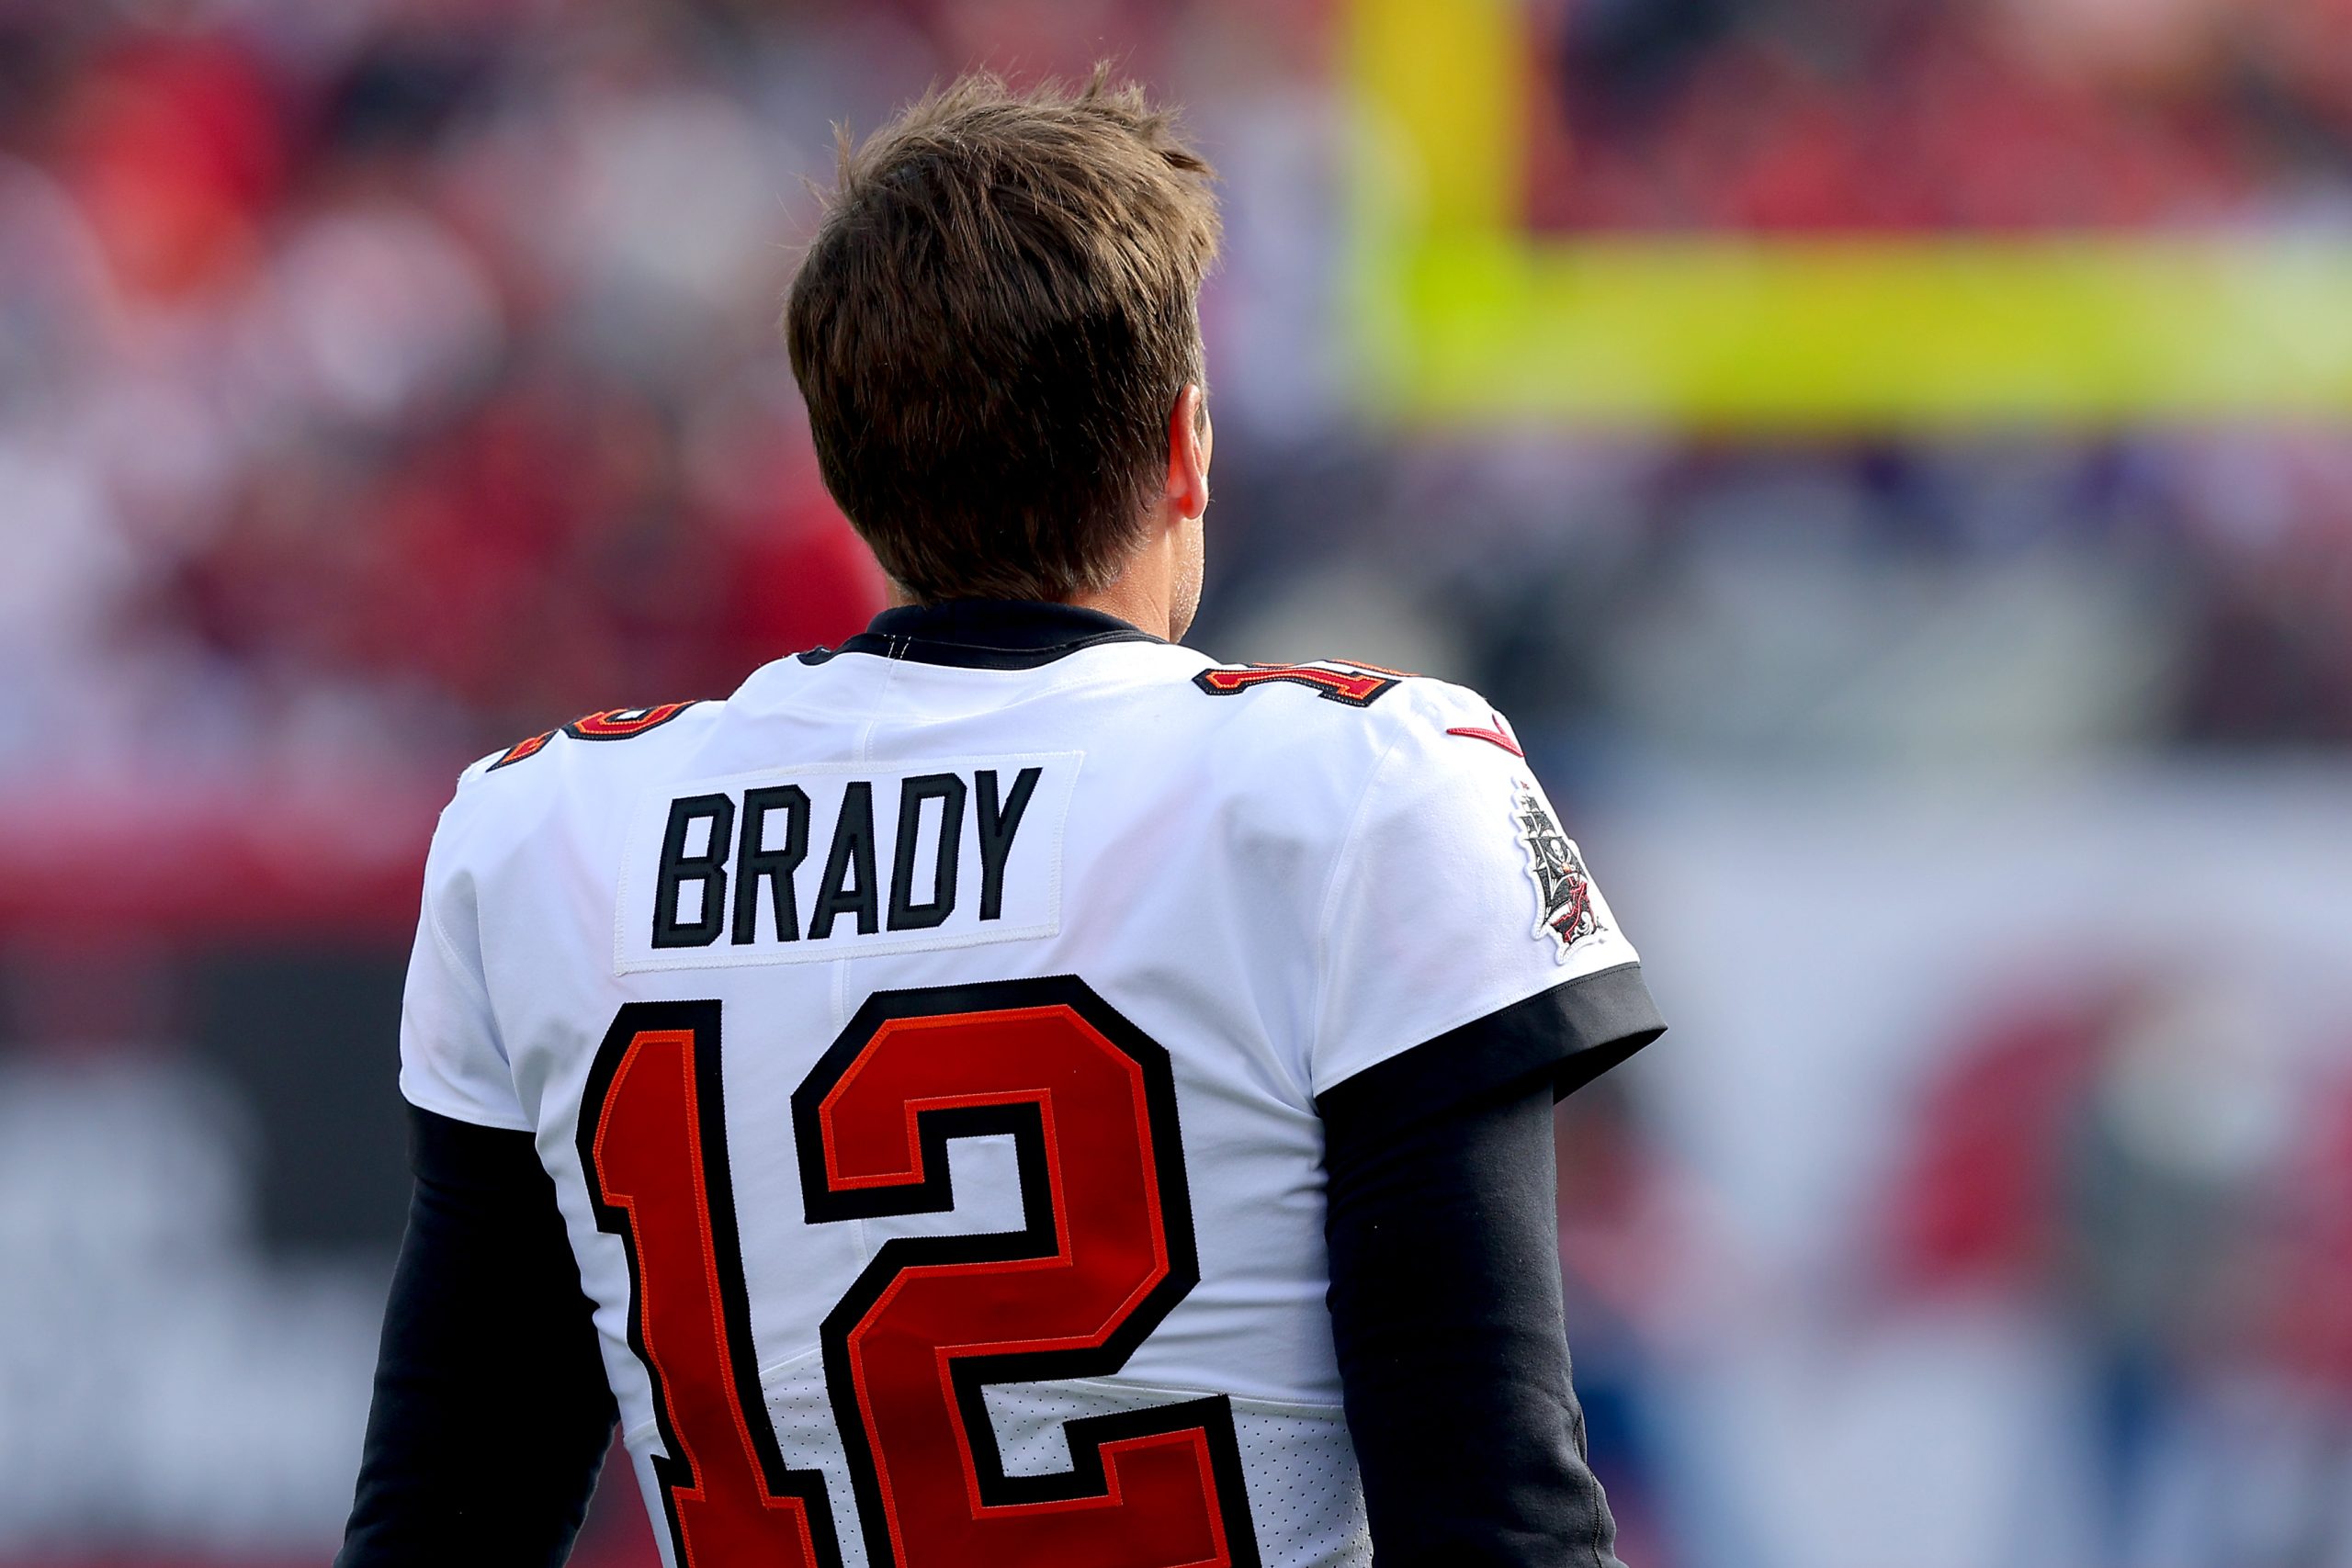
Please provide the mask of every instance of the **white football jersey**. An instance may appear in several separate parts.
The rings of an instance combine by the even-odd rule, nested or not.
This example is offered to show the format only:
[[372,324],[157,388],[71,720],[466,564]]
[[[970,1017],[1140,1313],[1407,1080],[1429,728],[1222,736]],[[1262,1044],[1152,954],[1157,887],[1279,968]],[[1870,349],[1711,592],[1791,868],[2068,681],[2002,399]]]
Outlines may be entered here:
[[1320,1095],[1372,1066],[1547,989],[1636,962],[1500,717],[1470,690],[1358,665],[1225,666],[1084,610],[966,606],[886,614],[876,627],[965,626],[953,637],[874,633],[759,669],[729,700],[599,714],[469,768],[435,838],[403,1021],[401,1089],[424,1111],[536,1136],[591,1298],[627,1444],[672,1566],[1360,1565],[1371,1555],[1327,1315]]

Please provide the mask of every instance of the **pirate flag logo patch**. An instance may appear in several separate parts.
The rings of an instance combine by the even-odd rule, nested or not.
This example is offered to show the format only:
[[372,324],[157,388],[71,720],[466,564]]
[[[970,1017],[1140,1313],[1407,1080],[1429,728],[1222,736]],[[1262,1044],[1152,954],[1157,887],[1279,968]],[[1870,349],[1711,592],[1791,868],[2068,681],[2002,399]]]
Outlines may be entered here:
[[1520,781],[1513,804],[1519,839],[1528,853],[1530,877],[1535,888],[1538,918],[1530,934],[1540,939],[1549,936],[1556,944],[1559,961],[1565,963],[1571,946],[1602,929],[1590,880],[1575,844],[1566,837],[1544,799],[1529,783]]

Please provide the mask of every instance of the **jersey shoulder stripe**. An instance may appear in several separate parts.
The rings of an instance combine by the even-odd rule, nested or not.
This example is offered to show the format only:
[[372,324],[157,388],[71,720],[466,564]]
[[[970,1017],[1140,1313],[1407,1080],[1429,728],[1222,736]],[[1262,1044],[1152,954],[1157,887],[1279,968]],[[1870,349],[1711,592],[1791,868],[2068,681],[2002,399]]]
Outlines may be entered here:
[[[1190,682],[1197,690],[1212,697],[1245,697],[1261,694],[1260,702],[1236,704],[1237,712],[1263,707],[1278,726],[1293,730],[1299,703],[1309,697],[1363,714],[1373,733],[1396,741],[1409,733],[1456,736],[1484,740],[1523,761],[1525,754],[1507,719],[1475,690],[1441,679],[1349,659],[1321,659],[1297,663],[1216,663],[1195,671]],[[1324,734],[1319,726],[1301,736],[1311,745]],[[1290,693],[1288,700],[1277,700],[1272,694]]]
[[633,739],[668,723],[687,710],[702,705],[700,698],[644,707],[606,709],[590,713],[568,723],[525,739],[486,762],[484,773],[508,767],[538,755],[560,736],[585,741],[615,741]]
[[1197,672],[1193,682],[1202,692],[1214,696],[1235,696],[1279,684],[1291,684],[1313,690],[1321,698],[1356,707],[1367,707],[1396,686],[1405,676],[1371,668],[1323,661],[1298,665],[1260,664],[1213,667]]

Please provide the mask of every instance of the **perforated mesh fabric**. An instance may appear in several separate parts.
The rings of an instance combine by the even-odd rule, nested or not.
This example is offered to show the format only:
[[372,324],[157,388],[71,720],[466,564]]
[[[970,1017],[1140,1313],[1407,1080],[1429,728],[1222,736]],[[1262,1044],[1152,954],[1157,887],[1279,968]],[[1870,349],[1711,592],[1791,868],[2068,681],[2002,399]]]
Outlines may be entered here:
[[[1236,1431],[1260,1550],[1265,1563],[1305,1568],[1336,1568],[1370,1563],[1371,1546],[1353,1454],[1340,1410],[1233,1400]],[[983,1393],[1007,1471],[1019,1475],[1067,1471],[1071,1463],[1063,1425],[1071,1420],[1200,1397],[1204,1391],[1130,1388],[1108,1382],[1074,1381],[1056,1383],[1000,1385]]]

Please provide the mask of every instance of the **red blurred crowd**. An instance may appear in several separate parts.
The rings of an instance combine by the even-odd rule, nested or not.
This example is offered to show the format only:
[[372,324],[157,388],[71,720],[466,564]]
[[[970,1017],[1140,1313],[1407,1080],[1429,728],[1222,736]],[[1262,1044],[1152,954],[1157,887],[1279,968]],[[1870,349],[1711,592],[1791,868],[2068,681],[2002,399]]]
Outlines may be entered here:
[[[1069,76],[1107,55],[1145,79],[1203,78],[1241,108],[1279,104],[1321,38],[1313,5],[681,1],[624,6],[526,0],[0,0],[0,794],[57,829],[0,840],[0,924],[52,918],[62,898],[102,926],[159,904],[200,919],[205,897],[300,913],[342,883],[382,875],[368,908],[413,899],[401,869],[458,766],[593,709],[723,695],[759,662],[852,633],[880,607],[885,585],[821,486],[775,325],[784,288],[831,166],[836,122],[869,130],[930,84],[977,65]],[[101,840],[151,866],[140,890],[104,895],[62,847]],[[300,863],[354,839],[345,821],[363,796],[374,848],[314,875]],[[1246,177],[1232,186],[1236,248],[1255,233]]]
[[15,417],[33,532],[50,536],[49,575],[78,579],[105,630],[72,653],[119,660],[126,637],[187,671],[228,671],[256,704],[331,689],[360,707],[407,707],[458,749],[586,706],[715,692],[763,658],[854,629],[879,602],[876,577],[823,494],[766,320],[786,269],[786,224],[762,127],[685,70],[659,12],[550,33],[518,7],[410,7],[368,28],[288,10],[206,28],[45,14],[6,38],[0,227],[12,264],[0,293],[18,336]]
[[2342,173],[2352,153],[2352,6],[2340,0],[2189,0],[1857,4],[1838,0],[1764,6],[1723,0],[1556,0],[1546,6],[1557,42],[1538,56],[1553,110],[1542,126],[1529,200],[1539,222],[1566,228],[1998,231],[2289,220],[2343,209]]
[[[1345,131],[1327,0],[809,3],[485,0],[13,0],[0,6],[0,783],[130,770],[425,766],[424,775],[588,708],[722,693],[762,659],[843,635],[877,606],[881,585],[820,486],[774,327],[778,298],[831,159],[830,121],[868,126],[930,81],[973,62],[1066,73],[1105,54],[1182,99],[1224,166],[1229,257],[1207,309],[1221,421],[1217,615],[1267,601],[1341,557],[1395,582],[1533,728],[1670,733],[1718,687],[1594,671],[1595,652],[1644,640],[1625,618],[1692,585],[1725,528],[1835,574],[1929,536],[1975,559],[2041,529],[2186,583],[2140,607],[2188,647],[2138,732],[2256,739],[2352,735],[2352,667],[2338,567],[2352,464],[2327,433],[1734,451],[1673,443],[1392,443],[1349,413],[1337,175]],[[2352,107],[2346,0],[2147,5],[1554,0],[1529,14],[1559,112],[1536,116],[1536,221],[1593,226],[2001,226],[2222,220],[2344,206]],[[1776,543],[1849,513],[1858,525],[1840,554]],[[1581,608],[1576,647],[1558,647],[1560,603]],[[1623,518],[1642,535],[1632,546],[1589,547]],[[1456,517],[1496,525],[1434,527],[1430,492]],[[1566,678],[1525,682],[1531,652]]]

